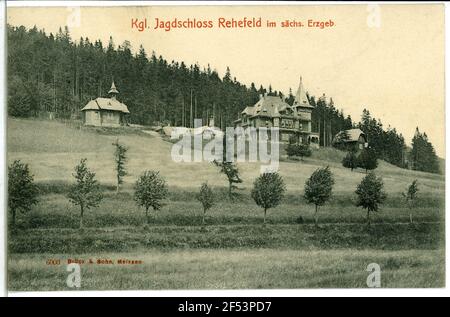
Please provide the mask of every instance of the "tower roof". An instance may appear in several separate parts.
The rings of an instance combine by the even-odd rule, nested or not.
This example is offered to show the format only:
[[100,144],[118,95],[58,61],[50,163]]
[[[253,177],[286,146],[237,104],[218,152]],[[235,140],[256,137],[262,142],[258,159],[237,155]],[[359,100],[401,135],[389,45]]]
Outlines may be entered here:
[[111,94],[117,94],[119,93],[115,86],[114,81],[112,81],[112,84],[110,89],[108,93]]
[[303,86],[302,79],[302,77],[300,77],[300,81],[298,89],[295,97],[294,104],[295,107],[302,107],[313,108],[309,102],[308,97],[307,99],[306,91]]

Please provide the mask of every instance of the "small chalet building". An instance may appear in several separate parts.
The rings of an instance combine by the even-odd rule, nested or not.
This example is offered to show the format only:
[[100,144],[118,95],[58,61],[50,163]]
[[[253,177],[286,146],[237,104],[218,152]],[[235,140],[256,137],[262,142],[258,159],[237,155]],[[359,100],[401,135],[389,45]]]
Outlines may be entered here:
[[311,115],[313,107],[309,103],[306,93],[302,83],[302,79],[300,76],[300,83],[292,107],[278,96],[264,96],[260,95],[260,99],[255,105],[246,107],[241,113],[239,119],[234,122],[236,127],[254,127],[256,128],[265,127],[269,128],[278,126],[280,134],[280,141],[288,143],[291,138],[297,142],[304,144],[309,144],[315,147],[319,147],[319,134],[311,132]]
[[357,151],[367,147],[367,137],[363,131],[359,129],[350,129],[341,131],[335,135],[332,142],[333,146],[347,150],[353,150]]
[[94,100],[89,101],[85,107],[81,110],[83,114],[84,121],[84,125],[94,126],[117,127],[122,126],[127,124],[126,116],[130,113],[126,105],[117,100],[116,96],[119,93],[115,86],[113,81],[111,88],[109,91],[110,98],[103,98],[99,97]]

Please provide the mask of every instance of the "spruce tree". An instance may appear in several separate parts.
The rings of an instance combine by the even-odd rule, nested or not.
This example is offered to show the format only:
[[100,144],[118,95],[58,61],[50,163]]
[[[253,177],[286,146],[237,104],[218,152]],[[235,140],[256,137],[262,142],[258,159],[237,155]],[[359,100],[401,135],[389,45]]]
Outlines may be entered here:
[[118,194],[120,185],[123,184],[123,177],[127,175],[125,164],[127,160],[127,155],[128,148],[121,144],[120,144],[118,139],[116,139],[116,141],[112,144],[115,148],[114,153],[115,166],[114,166],[116,173],[116,191]]

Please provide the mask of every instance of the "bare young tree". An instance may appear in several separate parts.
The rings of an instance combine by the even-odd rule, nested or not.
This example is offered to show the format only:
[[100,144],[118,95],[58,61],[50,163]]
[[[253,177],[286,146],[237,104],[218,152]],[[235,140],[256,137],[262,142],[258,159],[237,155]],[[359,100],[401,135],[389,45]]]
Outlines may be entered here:
[[416,202],[418,191],[418,182],[416,178],[410,185],[409,185],[406,193],[401,194],[405,197],[406,203],[409,209],[410,215],[410,223],[413,223],[412,212],[412,210]]
[[203,207],[202,224],[203,227],[205,224],[205,217],[207,210],[209,210],[214,204],[214,195],[211,189],[206,182],[201,185],[199,193],[197,194],[197,198],[201,203]]
[[242,179],[240,178],[239,171],[237,167],[234,163],[225,161],[221,162],[214,160],[213,162],[216,166],[220,168],[220,172],[226,175],[229,184],[228,189],[228,194],[231,200],[235,197],[235,193],[232,191],[238,187],[234,185],[241,182],[242,184]]
[[121,144],[120,144],[118,139],[116,139],[116,141],[112,144],[115,148],[114,154],[115,166],[117,185],[116,190],[117,194],[119,191],[120,185],[123,184],[123,177],[127,175],[127,172],[125,166],[127,159],[126,152],[127,154],[128,149],[127,147]]

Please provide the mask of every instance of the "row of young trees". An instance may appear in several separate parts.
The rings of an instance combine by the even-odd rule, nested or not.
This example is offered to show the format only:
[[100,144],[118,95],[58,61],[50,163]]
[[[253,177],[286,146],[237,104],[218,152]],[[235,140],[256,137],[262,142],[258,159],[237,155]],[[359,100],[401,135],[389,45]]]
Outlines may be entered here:
[[[17,212],[25,213],[31,210],[32,206],[38,202],[39,191],[37,186],[34,182],[34,178],[29,169],[28,164],[24,164],[19,160],[15,160],[8,169],[8,208],[11,215],[11,224],[15,227]],[[83,158],[78,165],[75,166],[73,175],[75,182],[70,188],[68,192],[67,197],[72,204],[79,206],[80,210],[79,227],[83,229],[83,223],[84,215],[86,211],[99,206],[104,197],[101,187],[95,176],[96,174],[89,169],[87,165],[87,159]],[[166,198],[168,191],[165,180],[156,171],[145,171],[137,180],[134,187],[134,199],[138,205],[145,208],[147,222],[149,222],[149,209],[159,210],[162,206],[162,200]]]
[[[17,160],[9,167],[8,176],[8,205],[12,218],[12,225],[15,226],[17,211],[26,212],[30,210],[32,206],[38,202],[38,190],[33,181],[28,165]],[[80,207],[80,214],[79,227],[83,229],[83,221],[85,211],[98,206],[104,197],[99,184],[95,177],[95,173],[89,170],[84,157],[75,168],[74,177],[76,182],[71,187],[67,196],[71,203]],[[164,199],[168,196],[168,189],[166,181],[155,171],[145,171],[137,180],[134,187],[134,199],[138,205],[145,208],[145,212],[147,224],[150,222],[149,209],[156,211],[162,208]],[[265,173],[255,179],[251,195],[256,204],[264,210],[263,224],[265,225],[267,212],[270,208],[278,206],[284,198],[286,188],[282,178],[277,172]],[[304,198],[306,202],[315,206],[314,223],[318,226],[318,212],[320,207],[330,200],[335,181],[330,168],[317,168],[305,183],[304,192]],[[365,176],[355,191],[357,196],[356,205],[367,210],[367,224],[370,225],[370,213],[378,211],[379,205],[383,203],[386,198],[382,179],[371,172]],[[196,197],[203,206],[202,226],[205,226],[205,216],[207,212],[215,203],[215,195],[207,183],[203,183]],[[417,179],[409,187],[407,192],[403,194],[411,211],[418,191]],[[239,172],[233,163],[228,162],[234,171],[234,179]],[[230,187],[229,195],[231,199],[233,195]],[[229,180],[232,175],[225,173]],[[410,210],[410,219],[412,223],[412,214]]]

